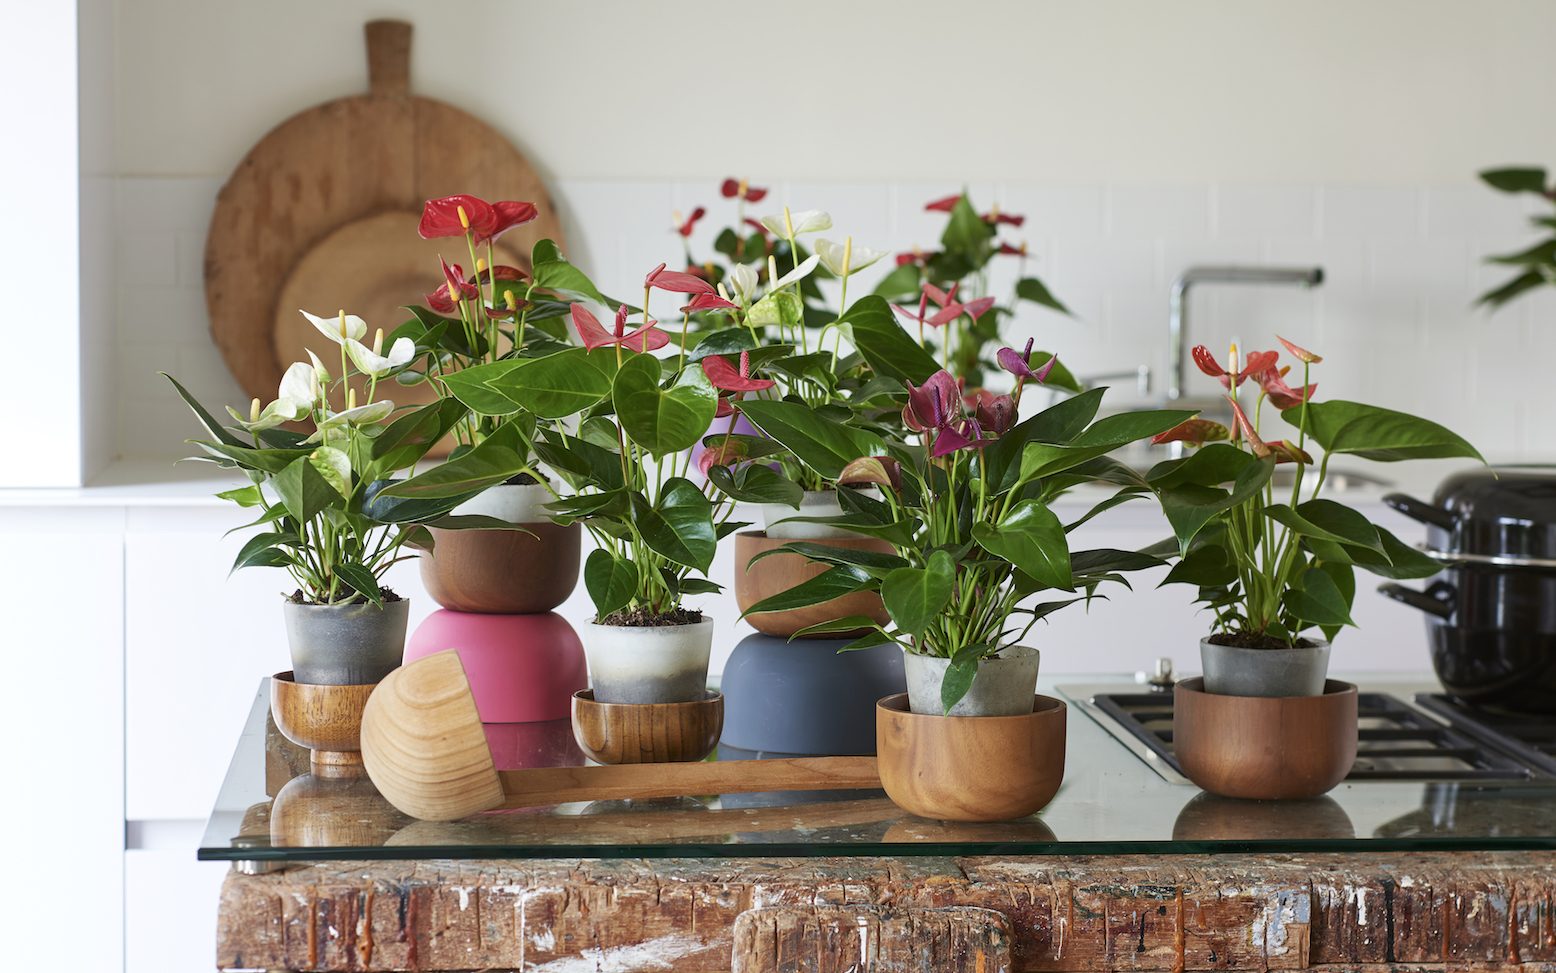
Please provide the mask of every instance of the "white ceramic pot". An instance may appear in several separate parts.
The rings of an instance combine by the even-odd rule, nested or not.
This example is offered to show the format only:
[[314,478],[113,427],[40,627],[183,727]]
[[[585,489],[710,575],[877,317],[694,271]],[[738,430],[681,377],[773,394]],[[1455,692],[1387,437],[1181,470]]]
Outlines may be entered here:
[[[827,524],[789,521],[782,522],[789,518],[838,517],[844,513],[835,490],[805,492],[798,510],[784,504],[761,504],[761,508],[766,536],[770,538],[790,540],[815,540],[860,537],[857,533]],[[872,488],[860,492],[874,499],[881,499],[880,493]]]
[[950,663],[948,659],[909,653],[905,654],[905,672],[907,680],[910,712],[923,715],[975,716],[1013,716],[1030,714],[1033,710],[1040,659],[1039,650],[1024,646],[1012,646],[1004,649],[995,657],[981,660],[969,691],[948,713],[943,709],[941,691],[945,675]]
[[592,622],[583,627],[582,637],[595,699],[604,703],[653,703],[686,702],[702,699],[706,690],[714,621],[705,618],[698,622],[686,625],[641,627],[602,625]]
[[539,483],[529,484],[499,484],[486,489],[476,496],[453,509],[452,514],[461,516],[470,515],[488,516],[508,523],[523,524],[550,522],[550,516],[544,506],[555,499],[547,485]]
[[1207,639],[1201,640],[1200,647],[1205,691],[1217,695],[1264,697],[1318,696],[1324,693],[1330,654],[1330,643],[1320,639],[1308,639],[1317,645],[1293,648],[1250,648],[1217,644]]

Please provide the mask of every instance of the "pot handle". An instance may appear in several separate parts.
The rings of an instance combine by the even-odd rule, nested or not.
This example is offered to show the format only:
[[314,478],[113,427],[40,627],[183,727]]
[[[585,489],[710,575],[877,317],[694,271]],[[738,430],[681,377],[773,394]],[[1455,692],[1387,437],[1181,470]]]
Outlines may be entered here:
[[1389,493],[1382,498],[1384,503],[1391,508],[1419,522],[1449,530],[1453,529],[1455,522],[1453,515],[1442,508],[1429,504],[1403,493]]
[[1447,619],[1453,614],[1454,608],[1453,602],[1454,592],[1452,586],[1442,582],[1435,583],[1425,591],[1418,591],[1400,584],[1389,582],[1380,585],[1377,590],[1382,594],[1391,599],[1421,610],[1442,619]]

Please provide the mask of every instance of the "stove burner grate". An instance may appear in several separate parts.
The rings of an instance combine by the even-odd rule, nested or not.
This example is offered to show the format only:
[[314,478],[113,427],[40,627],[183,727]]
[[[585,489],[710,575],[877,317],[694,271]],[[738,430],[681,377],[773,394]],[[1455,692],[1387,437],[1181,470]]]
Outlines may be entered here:
[[1517,715],[1500,713],[1471,706],[1456,698],[1443,693],[1420,693],[1415,696],[1416,703],[1425,709],[1452,722],[1455,727],[1482,742],[1502,749],[1547,774],[1556,776],[1556,716]]

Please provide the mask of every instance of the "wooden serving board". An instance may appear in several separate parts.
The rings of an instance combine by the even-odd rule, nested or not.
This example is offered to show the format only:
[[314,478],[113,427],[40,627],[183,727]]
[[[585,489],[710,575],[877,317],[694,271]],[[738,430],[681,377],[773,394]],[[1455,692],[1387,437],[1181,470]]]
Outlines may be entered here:
[[[439,254],[472,270],[463,240],[421,241],[414,229],[424,200],[457,193],[535,202],[539,219],[506,235],[499,244],[498,260],[528,267],[525,257],[539,238],[561,239],[560,224],[543,182],[524,156],[489,125],[453,106],[409,93],[411,24],[381,19],[365,24],[370,92],[329,102],[296,114],[265,135],[247,154],[219,194],[205,246],[206,295],[212,334],[231,372],[249,395],[271,400],[287,363],[305,358],[303,347],[312,347],[328,365],[339,353],[295,312],[299,306],[322,315],[344,309],[389,332],[409,318],[399,305],[417,303],[440,283]],[[405,390],[396,389],[397,400],[414,401]]]

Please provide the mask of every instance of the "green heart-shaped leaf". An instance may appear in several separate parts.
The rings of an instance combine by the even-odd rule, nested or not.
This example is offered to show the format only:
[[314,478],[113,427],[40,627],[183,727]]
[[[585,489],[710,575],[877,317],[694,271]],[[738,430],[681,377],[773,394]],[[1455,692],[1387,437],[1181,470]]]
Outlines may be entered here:
[[942,612],[949,603],[954,591],[955,563],[950,555],[943,550],[932,553],[924,568],[905,567],[890,572],[881,583],[881,594],[888,612],[899,630],[913,636],[921,635],[934,618]]
[[1071,561],[1063,524],[1047,506],[1035,500],[1023,500],[996,526],[984,523],[975,524],[973,530],[974,538],[985,550],[1009,562],[1036,581],[1048,587],[1063,590],[1073,590]]
[[639,578],[637,565],[629,560],[616,557],[604,549],[597,549],[590,554],[585,563],[584,576],[586,588],[595,606],[597,619],[602,619],[619,609],[626,607],[635,595]]
[[622,429],[633,442],[653,455],[659,456],[689,448],[706,434],[717,410],[717,393],[700,368],[688,368],[682,372],[676,384],[667,390],[660,386],[662,370],[659,360],[649,355],[635,355],[624,363],[616,375],[612,390],[612,397]]
[[665,482],[657,505],[650,506],[642,494],[633,494],[631,501],[636,527],[649,548],[676,564],[706,572],[716,552],[717,535],[712,516],[712,504],[699,488],[684,478],[674,477]]

